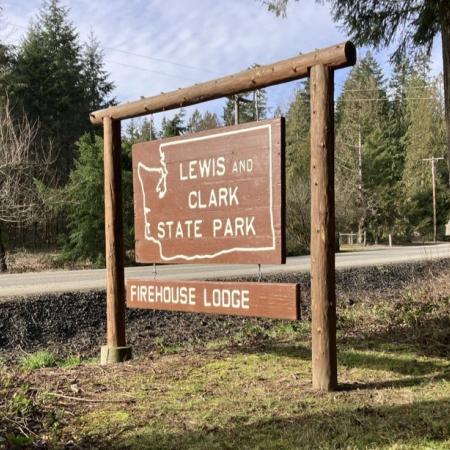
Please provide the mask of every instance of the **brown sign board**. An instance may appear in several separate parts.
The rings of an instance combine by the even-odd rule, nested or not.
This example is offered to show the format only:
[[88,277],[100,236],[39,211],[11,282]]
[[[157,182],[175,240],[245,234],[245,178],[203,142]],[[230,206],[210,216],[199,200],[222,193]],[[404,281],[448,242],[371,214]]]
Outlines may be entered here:
[[260,317],[296,320],[300,318],[300,288],[298,284],[278,283],[238,282],[188,281],[176,281],[133,279],[129,279],[126,286],[127,296],[127,307],[132,308],[154,309],[202,313]]
[[135,239],[136,261],[143,263],[269,263],[278,264],[285,263],[284,183],[284,119],[280,118],[191,134],[179,137],[135,144],[132,149],[135,222]]

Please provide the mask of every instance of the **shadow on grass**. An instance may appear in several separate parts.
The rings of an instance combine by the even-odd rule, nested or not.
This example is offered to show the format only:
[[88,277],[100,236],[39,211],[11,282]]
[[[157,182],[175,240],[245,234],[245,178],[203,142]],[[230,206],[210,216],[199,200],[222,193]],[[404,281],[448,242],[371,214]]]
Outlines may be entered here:
[[371,344],[393,344],[405,346],[419,355],[430,357],[445,357],[450,358],[450,315],[431,319],[419,319],[417,323],[414,323],[405,327],[401,327],[401,331],[390,329],[375,333],[368,333],[357,339],[353,338],[343,340],[361,349],[368,348],[368,342]]
[[423,448],[433,442],[433,448],[446,448],[450,441],[450,400],[427,401],[395,406],[381,406],[375,407],[364,405],[358,407],[309,413],[299,405],[298,413],[288,417],[276,418],[251,422],[253,417],[233,417],[226,423],[201,426],[199,430],[176,433],[162,433],[156,423],[115,438],[113,442],[109,442],[102,445],[100,440],[95,441],[97,448],[158,449],[249,449],[291,449],[371,448],[381,446],[404,446],[408,448]]
[[[450,381],[450,363],[446,364],[433,361],[422,361],[415,358],[409,353],[403,356],[401,351],[399,357],[395,357],[395,345],[392,349],[392,354],[377,353],[377,347],[371,343],[370,350],[364,349],[364,345],[360,345],[357,350],[348,348],[338,351],[338,365],[350,369],[363,369],[390,372],[403,376],[409,376],[406,378],[378,381],[347,383],[340,384],[340,390],[346,391],[411,387],[434,381],[437,378]],[[275,344],[267,343],[266,345],[257,347],[236,347],[232,351],[249,354],[272,354],[278,357],[286,357],[311,361],[311,350],[302,344]]]
[[441,371],[446,368],[441,364],[431,361],[420,361],[414,358],[408,359],[404,357],[396,357],[392,355],[388,355],[376,353],[371,353],[371,350],[363,351],[346,350],[338,351],[338,358],[339,364],[349,368],[363,368],[371,370],[376,370],[394,372],[403,375],[425,375]]
[[373,390],[407,388],[417,386],[435,381],[436,379],[450,381],[450,370],[445,372],[442,372],[437,375],[430,375],[398,379],[393,379],[381,381],[369,382],[339,383],[338,388],[339,391]]
[[[450,369],[450,362],[448,366],[431,361],[420,361],[414,358],[400,357],[377,353],[374,347],[369,350],[363,350],[361,347],[356,350],[349,350],[347,349],[339,351],[339,343],[338,345],[338,364],[350,368],[363,368],[371,370],[376,370],[394,372],[403,375],[425,375],[440,372],[446,369]],[[233,350],[237,352],[242,352],[250,354],[259,354],[270,353],[278,356],[311,360],[311,350],[305,346],[300,344],[296,345],[290,344],[268,344],[257,348],[251,347],[240,347]]]

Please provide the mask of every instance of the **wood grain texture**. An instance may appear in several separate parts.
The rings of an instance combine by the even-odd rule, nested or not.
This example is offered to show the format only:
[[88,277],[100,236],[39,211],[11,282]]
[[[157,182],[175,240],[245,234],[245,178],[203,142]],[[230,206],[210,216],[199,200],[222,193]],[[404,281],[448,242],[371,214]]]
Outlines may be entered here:
[[122,206],[121,163],[121,131],[120,122],[105,118],[104,123],[104,191],[105,213],[106,270],[107,284],[107,343],[109,347],[124,347],[126,343],[125,334],[125,304],[123,227]]
[[312,352],[313,386],[317,390],[330,391],[336,389],[337,384],[336,337],[335,267],[334,241],[335,231],[334,188],[334,117],[333,92],[334,88],[333,73],[330,69],[322,65],[311,67],[311,252]]
[[317,50],[269,65],[261,66],[228,76],[174,91],[111,107],[90,113],[91,123],[100,124],[105,116],[117,120],[126,119],[196,104],[219,98],[241,93],[307,77],[312,66],[319,64],[327,65],[331,69],[336,69],[354,65],[356,58],[356,51],[354,45],[349,41],[326,48]]
[[239,125],[156,141],[151,141],[134,145],[132,150],[135,221],[136,261],[143,263],[267,263],[279,264],[285,262],[284,155],[284,118]]
[[158,309],[172,311],[177,311],[244,316],[274,318],[292,320],[300,319],[300,288],[298,284],[268,283],[213,282],[201,281],[180,281],[132,279],[127,279],[127,306],[131,308]]

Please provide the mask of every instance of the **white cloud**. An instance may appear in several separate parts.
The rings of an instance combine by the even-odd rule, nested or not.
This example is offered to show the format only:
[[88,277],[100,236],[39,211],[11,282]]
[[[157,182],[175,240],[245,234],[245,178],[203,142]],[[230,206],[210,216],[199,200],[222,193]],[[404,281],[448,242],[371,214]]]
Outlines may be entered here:
[[[287,19],[277,18],[266,11],[258,0],[72,0],[61,0],[62,4],[70,7],[70,18],[84,41],[92,29],[105,49],[106,66],[116,84],[116,96],[121,101],[135,100],[142,95],[153,95],[242,70],[254,63],[264,64],[291,57],[300,52],[305,52],[346,40],[346,36],[332,20],[328,4],[320,5],[313,1],[290,2]],[[3,20],[15,25],[7,25],[6,30],[17,41],[26,30],[17,26],[26,26],[39,10],[41,0],[4,0]],[[269,102],[273,108],[291,98],[293,84],[269,88]],[[436,44],[433,54],[433,72],[441,71],[440,44]],[[223,101],[217,101],[199,106],[199,110],[209,108],[221,113]],[[341,70],[336,75],[337,84],[342,82],[349,70]],[[387,53],[379,52],[384,68]],[[147,58],[120,52],[120,50],[146,56]],[[5,28],[0,38],[5,39]]]

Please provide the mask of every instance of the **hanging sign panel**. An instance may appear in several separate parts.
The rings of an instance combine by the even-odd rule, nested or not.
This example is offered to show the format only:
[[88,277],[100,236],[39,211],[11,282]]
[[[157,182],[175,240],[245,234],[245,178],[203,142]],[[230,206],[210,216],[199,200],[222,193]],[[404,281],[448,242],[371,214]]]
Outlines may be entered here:
[[285,263],[284,186],[284,118],[229,127],[172,138],[135,144],[132,149],[135,222],[135,239],[136,261],[143,263]]
[[300,318],[300,289],[298,284],[241,282],[174,281],[134,279],[128,279],[127,284],[127,307],[132,308],[155,309],[163,310],[232,315],[273,318],[296,320]]

